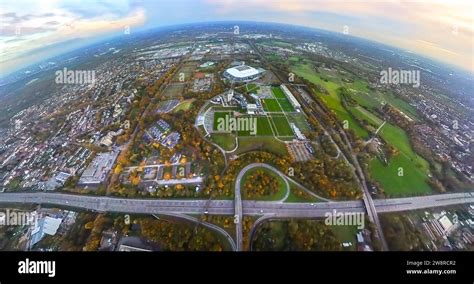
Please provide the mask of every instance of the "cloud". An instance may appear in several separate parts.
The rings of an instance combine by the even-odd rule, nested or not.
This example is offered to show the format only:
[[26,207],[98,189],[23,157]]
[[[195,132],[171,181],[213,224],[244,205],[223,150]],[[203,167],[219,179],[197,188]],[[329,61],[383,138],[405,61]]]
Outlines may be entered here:
[[[126,1],[103,1],[85,4],[84,1],[68,1],[66,5],[59,4],[54,1],[38,1],[33,2],[21,0],[17,0],[17,5],[11,5],[11,1],[5,8],[6,12],[0,16],[0,63],[2,69],[16,66],[19,58],[39,48],[73,39],[86,39],[96,37],[100,35],[124,30],[127,25],[131,27],[144,24],[146,17],[144,9],[127,4]],[[106,9],[112,6],[116,7],[113,9]],[[22,4],[26,5],[24,10]]]
[[[472,62],[474,49],[473,42],[474,31],[473,12],[473,2],[469,0],[413,0],[409,1],[397,0],[376,0],[372,1],[362,0],[221,0],[205,0],[209,5],[215,7],[215,12],[223,17],[231,18],[238,15],[252,19],[273,14],[272,19],[276,21],[328,29],[338,32],[342,32],[342,26],[348,25],[351,34],[406,49],[469,69],[474,70]],[[337,15],[330,20],[326,17],[321,21],[321,15]],[[433,45],[422,44],[423,41],[433,43]]]
[[474,45],[473,3],[469,0],[299,0],[98,0],[41,0],[2,1],[2,14],[0,14],[0,56],[3,63],[26,54],[37,48],[73,39],[85,39],[120,31],[124,26],[152,28],[157,26],[197,21],[222,20],[249,20],[279,22],[320,28],[340,32],[347,25],[351,34],[392,45],[424,55],[432,57],[469,69],[474,70],[472,62]]

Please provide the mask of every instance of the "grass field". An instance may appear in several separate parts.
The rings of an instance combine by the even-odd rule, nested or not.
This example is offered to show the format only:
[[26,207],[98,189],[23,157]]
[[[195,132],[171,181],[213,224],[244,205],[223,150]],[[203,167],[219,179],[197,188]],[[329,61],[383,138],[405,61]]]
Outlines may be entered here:
[[306,63],[307,64],[300,64],[292,66],[291,70],[296,74],[314,83],[322,86],[328,90],[329,95],[320,95],[320,97],[329,108],[333,111],[340,121],[347,121],[348,123],[349,129],[351,129],[355,132],[357,136],[364,138],[368,138],[368,132],[364,128],[360,126],[354,118],[346,111],[342,105],[341,99],[337,93],[337,89],[341,86],[334,82],[329,81],[327,82],[321,79],[317,72],[313,69],[311,65]]
[[257,120],[257,135],[262,136],[273,136],[273,133],[270,123],[266,117],[258,117]]
[[261,88],[255,84],[251,83],[249,84],[247,84],[246,87],[247,92],[254,92],[254,93],[258,91]]
[[365,120],[370,124],[377,128],[379,126],[384,122],[378,117],[372,113],[368,111],[359,105],[355,107],[350,107],[350,110],[354,116],[360,119]]
[[309,131],[310,129],[310,127],[307,121],[306,122],[306,117],[301,113],[297,113],[293,114],[288,114],[287,117],[290,123],[295,123],[295,124],[302,132]]
[[278,175],[272,171],[265,168],[255,168],[246,172],[242,178],[241,187],[242,199],[246,200],[250,199],[246,196],[245,192],[244,185],[248,177],[253,174],[258,170],[261,170],[265,172],[265,174],[273,177],[278,179],[279,181],[279,185],[278,192],[272,195],[256,197],[252,197],[251,201],[252,200],[273,201],[277,201],[283,199],[286,193],[286,188],[284,180]]
[[177,106],[176,105],[175,109],[172,111],[177,112],[181,110],[186,111],[190,109],[191,108],[194,101],[193,99],[189,99],[191,100],[186,100],[182,102]]
[[[429,166],[428,162],[414,152],[411,147],[408,137],[404,131],[398,127],[386,123],[379,133],[383,138],[400,151],[400,153],[391,159],[388,166],[384,166],[377,158],[371,162],[370,167],[372,177],[381,184],[387,194],[391,196],[399,196],[413,194],[420,194],[429,193],[431,190],[426,181],[429,170]],[[403,176],[398,175],[399,168],[403,168]]]
[[383,93],[377,90],[373,91],[368,89],[367,82],[360,80],[355,80],[353,84],[348,84],[347,87],[356,91],[356,93],[351,97],[356,100],[358,104],[368,107],[369,109],[381,107],[384,103],[388,103],[400,111],[404,113],[412,119],[416,120],[418,119],[418,115],[415,108],[407,102],[399,98],[391,93],[385,92]]
[[[271,127],[267,117],[263,116],[256,117],[257,119],[256,123],[257,131],[257,136],[272,136],[274,135]],[[221,118],[225,118],[226,114],[232,117],[232,113],[230,112],[215,112],[214,115],[214,124],[213,128],[216,132],[217,131],[218,125],[218,119]],[[250,130],[246,130],[248,131],[240,131],[238,132],[238,136],[254,136],[250,134]],[[241,116],[241,118],[249,118],[252,116]]]
[[263,107],[265,111],[270,112],[282,112],[282,110],[279,104],[278,100],[274,99],[263,99]]
[[230,117],[234,116],[232,114],[232,112],[228,112],[225,111],[221,112],[216,112],[214,113],[214,117],[213,130],[216,131],[217,131],[218,126],[218,122],[219,118],[225,118],[226,115],[229,115]]
[[278,116],[274,115],[270,117],[272,118],[273,124],[278,133],[277,132],[277,136],[294,136],[294,134],[285,116]]
[[[429,170],[428,162],[417,155],[412,149],[408,137],[404,130],[388,123],[382,128],[379,134],[386,141],[392,145],[400,151],[398,155],[392,158],[388,166],[386,168],[377,158],[370,162],[370,171],[373,179],[379,182],[389,196],[398,196],[412,194],[422,194],[432,191],[426,181]],[[364,106],[369,109],[380,107],[383,102],[387,102],[396,107],[414,119],[416,119],[416,113],[410,105],[404,101],[389,94],[383,94],[377,91],[370,91],[365,81],[357,80],[347,86],[354,94],[352,96],[360,106],[350,108],[353,115],[360,119],[365,119],[375,127],[381,124],[382,120],[371,112],[361,107]],[[350,128],[360,137],[367,138],[368,133],[351,115],[342,105],[342,101],[337,91],[342,82],[326,81],[321,78],[321,75],[316,72],[309,63],[293,65],[292,71],[299,76],[303,77],[312,82],[322,86],[328,90],[329,95],[325,95],[321,94],[320,97],[325,103],[336,115],[342,121],[347,120]],[[404,171],[404,177],[398,177],[398,169],[401,167]]]
[[[189,80],[192,78],[193,74],[197,67],[195,64],[191,63],[187,63],[187,64],[182,66],[175,74],[173,78],[173,82],[184,82]],[[183,81],[180,80],[182,75],[181,74],[185,75],[184,76]]]
[[286,97],[284,93],[283,92],[280,87],[272,87],[271,89],[273,94],[275,98],[280,99],[285,99]]
[[211,136],[211,140],[215,143],[222,147],[224,150],[229,151],[233,150],[235,147],[235,137],[234,135],[226,134],[214,134]]
[[164,96],[170,98],[174,98],[178,97],[182,95],[185,87],[185,84],[177,83],[173,84],[169,84],[164,91],[163,97]]
[[[257,117],[257,136],[272,136],[274,135],[271,127],[267,117]],[[238,136],[255,136],[251,134],[250,131],[239,131],[238,134]]]
[[265,136],[260,136],[256,137],[238,137],[239,143],[239,147],[235,154],[240,154],[252,151],[267,151],[276,154],[280,156],[287,156],[288,154],[285,144],[277,140],[273,137]]
[[356,226],[331,226],[332,231],[336,236],[337,238],[341,243],[346,242],[346,243],[350,242],[353,244],[349,247],[343,249],[345,250],[354,251],[358,248],[356,247],[357,243],[357,239],[356,235],[358,231],[358,230]]
[[280,104],[281,109],[285,112],[295,112],[295,110],[293,106],[291,105],[290,101],[286,98],[284,99],[278,99],[278,103]]

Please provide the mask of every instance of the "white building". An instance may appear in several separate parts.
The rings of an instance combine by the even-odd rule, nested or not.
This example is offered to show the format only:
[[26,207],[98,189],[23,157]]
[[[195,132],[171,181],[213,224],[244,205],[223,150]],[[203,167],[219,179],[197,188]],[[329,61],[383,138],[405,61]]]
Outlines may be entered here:
[[255,113],[258,109],[258,108],[256,104],[247,104],[247,113],[250,114],[255,114]]
[[242,65],[234,67],[227,69],[224,73],[224,77],[232,81],[237,82],[249,82],[257,79],[264,73],[264,69],[256,69],[252,67],[245,65]]
[[290,126],[298,139],[300,140],[304,140],[308,139],[306,137],[294,123],[290,123]]
[[438,220],[444,232],[444,234],[449,235],[449,234],[455,227],[454,225],[448,217],[448,216],[445,215],[438,219]]
[[294,108],[297,109],[301,108],[301,106],[297,100],[289,90],[284,84],[281,84],[280,87],[281,89],[287,97]]
[[32,229],[29,241],[29,245],[30,249],[32,247],[42,239],[46,235],[54,236],[56,234],[59,227],[62,221],[62,219],[60,218],[56,218],[48,216],[44,216],[44,217],[39,219],[35,224],[33,229]]

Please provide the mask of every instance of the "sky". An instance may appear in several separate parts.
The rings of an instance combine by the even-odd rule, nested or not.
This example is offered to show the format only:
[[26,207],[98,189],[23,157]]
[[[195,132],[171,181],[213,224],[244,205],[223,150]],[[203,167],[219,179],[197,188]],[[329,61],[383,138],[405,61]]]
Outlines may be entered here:
[[151,28],[184,23],[242,20],[285,23],[323,29],[342,33],[346,27],[349,34],[397,47],[448,63],[474,73],[474,1],[470,0],[61,0],[0,0],[0,75],[6,74],[47,58],[84,45],[86,43],[109,36],[120,34],[128,27],[131,33]]

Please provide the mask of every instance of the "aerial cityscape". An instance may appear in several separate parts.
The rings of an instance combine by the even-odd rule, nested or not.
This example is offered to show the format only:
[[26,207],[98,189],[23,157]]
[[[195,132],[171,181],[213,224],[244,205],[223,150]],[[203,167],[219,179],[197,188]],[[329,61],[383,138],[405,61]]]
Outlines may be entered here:
[[[213,251],[474,251],[474,76],[473,19],[462,12],[474,5],[468,1],[432,2],[430,20],[404,24],[392,14],[375,16],[381,5],[396,5],[401,12],[409,3],[354,1],[338,5],[319,0],[322,8],[312,6],[311,1],[268,1],[242,1],[245,11],[232,1],[200,1],[204,8],[177,2],[181,17],[153,11],[154,1],[119,1],[115,10],[113,1],[78,7],[74,0],[29,7],[10,1],[2,6],[0,95],[0,251]],[[385,30],[399,20],[400,28],[391,35]],[[372,17],[360,25],[352,17]],[[164,0],[162,9],[172,9],[173,2]],[[448,15],[453,22],[434,21]],[[331,23],[334,8],[341,13]],[[431,36],[432,28],[443,40]],[[319,20],[309,21],[313,13]]]

